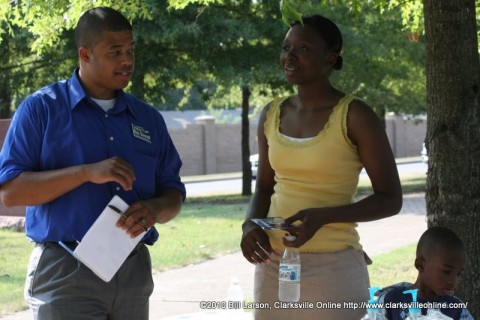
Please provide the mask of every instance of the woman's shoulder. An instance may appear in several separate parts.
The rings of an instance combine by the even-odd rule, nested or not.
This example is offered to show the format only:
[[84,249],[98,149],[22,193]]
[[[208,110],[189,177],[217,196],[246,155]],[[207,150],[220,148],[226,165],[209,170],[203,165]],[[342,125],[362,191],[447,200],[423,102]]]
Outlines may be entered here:
[[346,94],[345,98],[348,99],[349,103],[349,112],[355,113],[357,114],[368,113],[373,112],[373,110],[365,101],[358,97],[354,95],[350,94]]
[[357,129],[363,131],[367,127],[373,127],[382,126],[379,117],[373,109],[366,102],[361,99],[353,96],[349,104],[347,112],[348,114],[348,129],[353,130]]
[[275,113],[279,111],[281,106],[284,102],[290,98],[289,96],[285,97],[276,97],[265,105],[262,110],[261,115],[262,116],[264,117],[268,115],[268,114]]

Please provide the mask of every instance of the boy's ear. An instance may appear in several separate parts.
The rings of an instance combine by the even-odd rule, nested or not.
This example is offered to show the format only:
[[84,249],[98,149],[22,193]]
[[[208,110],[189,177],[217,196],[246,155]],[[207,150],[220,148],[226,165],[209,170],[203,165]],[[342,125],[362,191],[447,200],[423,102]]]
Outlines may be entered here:
[[425,259],[422,257],[417,257],[415,260],[414,265],[416,269],[420,272],[424,272]]

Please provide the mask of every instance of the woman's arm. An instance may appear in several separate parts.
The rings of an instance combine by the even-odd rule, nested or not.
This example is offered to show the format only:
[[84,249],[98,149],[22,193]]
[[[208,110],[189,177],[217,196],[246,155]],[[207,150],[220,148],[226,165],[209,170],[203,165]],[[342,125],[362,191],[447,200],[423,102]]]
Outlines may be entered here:
[[257,129],[257,133],[259,150],[259,162],[255,190],[248,208],[245,220],[242,226],[243,233],[241,243],[242,252],[248,261],[255,264],[264,262],[268,260],[268,256],[273,252],[266,232],[250,220],[253,218],[266,218],[270,205],[270,198],[273,193],[274,181],[274,172],[270,164],[268,156],[268,145],[264,130],[264,124],[269,106],[267,105],[262,111]]

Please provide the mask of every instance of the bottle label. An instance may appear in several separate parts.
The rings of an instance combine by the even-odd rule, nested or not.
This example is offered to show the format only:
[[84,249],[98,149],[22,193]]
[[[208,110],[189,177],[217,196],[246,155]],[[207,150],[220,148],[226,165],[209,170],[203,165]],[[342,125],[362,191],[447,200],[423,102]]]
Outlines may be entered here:
[[301,268],[300,264],[291,264],[281,263],[279,267],[279,280],[282,281],[288,281],[286,282],[295,281],[300,281],[301,277]]

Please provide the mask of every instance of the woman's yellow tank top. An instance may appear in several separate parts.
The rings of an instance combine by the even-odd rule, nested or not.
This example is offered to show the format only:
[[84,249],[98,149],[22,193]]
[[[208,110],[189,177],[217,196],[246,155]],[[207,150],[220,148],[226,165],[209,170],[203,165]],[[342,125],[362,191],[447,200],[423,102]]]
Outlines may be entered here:
[[[349,103],[355,98],[351,95],[345,95],[333,109],[328,121],[318,135],[306,141],[293,141],[282,135],[279,131],[281,106],[285,99],[278,99],[271,103],[267,114],[264,128],[269,147],[268,155],[272,167],[275,172],[275,180],[274,193],[271,198],[271,205],[267,217],[289,217],[303,209],[341,206],[352,203],[355,194],[362,165],[359,158],[356,147],[347,136],[347,115]],[[300,252],[335,252],[350,248],[361,249],[355,223],[332,223],[324,226],[317,231],[315,235],[300,248]],[[280,253],[284,246],[282,241],[285,231],[276,230],[268,232],[272,247]]]

